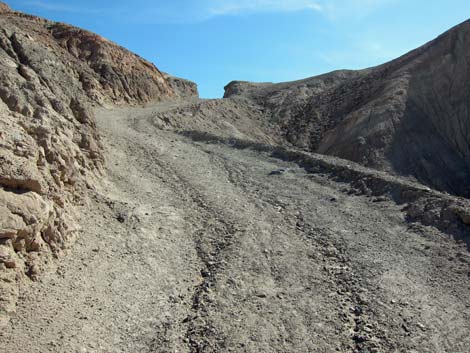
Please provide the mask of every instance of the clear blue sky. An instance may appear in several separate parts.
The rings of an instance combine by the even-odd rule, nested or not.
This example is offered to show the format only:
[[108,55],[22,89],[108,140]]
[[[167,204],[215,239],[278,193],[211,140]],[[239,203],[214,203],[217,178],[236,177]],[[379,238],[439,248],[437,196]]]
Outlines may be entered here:
[[98,33],[126,47],[153,62],[162,70],[178,76],[190,79],[197,82],[202,98],[222,97],[224,85],[233,80],[266,81],[275,82],[299,79],[338,69],[358,69],[383,63],[427,42],[446,30],[470,17],[470,0],[234,0],[18,0],[5,0],[15,9],[82,27]]

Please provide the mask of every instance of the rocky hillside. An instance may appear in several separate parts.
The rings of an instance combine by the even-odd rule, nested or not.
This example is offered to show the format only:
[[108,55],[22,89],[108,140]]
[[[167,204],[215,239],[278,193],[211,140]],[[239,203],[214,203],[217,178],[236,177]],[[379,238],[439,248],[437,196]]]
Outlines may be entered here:
[[41,269],[73,241],[77,225],[74,219],[74,205],[83,202],[86,188],[92,188],[95,178],[100,175],[103,161],[103,154],[91,107],[97,104],[138,104],[152,101],[197,96],[196,84],[161,73],[155,66],[123,48],[95,34],[67,25],[12,11],[7,5],[0,3],[0,223],[0,324],[7,321],[8,314],[14,310],[18,293],[16,282],[27,277],[34,279]]
[[225,98],[248,100],[263,110],[265,119],[279,128],[279,132],[285,142],[307,150],[338,156],[375,168],[406,176],[411,176],[435,188],[463,196],[470,196],[470,133],[469,96],[470,21],[467,21],[420,48],[384,65],[361,71],[339,71],[296,82],[277,84],[256,84],[244,82],[232,82],[226,88]]
[[[0,333],[0,351],[11,352],[337,352],[470,352],[470,199],[434,190],[413,178],[439,189],[467,196],[469,179],[468,54],[470,23],[465,23],[423,47],[383,66],[359,71],[339,71],[290,83],[230,82],[223,100],[200,100],[195,84],[159,71],[154,65],[94,33],[16,12],[0,2],[0,276]],[[45,276],[40,274],[79,237],[68,257]]]

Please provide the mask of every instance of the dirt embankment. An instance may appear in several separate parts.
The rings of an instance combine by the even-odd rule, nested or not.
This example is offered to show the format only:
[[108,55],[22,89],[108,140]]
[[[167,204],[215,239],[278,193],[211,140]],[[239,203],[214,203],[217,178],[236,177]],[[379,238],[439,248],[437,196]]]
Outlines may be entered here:
[[46,20],[10,10],[7,5],[1,4],[0,16],[0,217],[0,323],[4,324],[14,309],[18,294],[16,282],[27,276],[32,279],[55,257],[74,240],[77,227],[74,206],[83,202],[86,189],[93,188],[94,180],[102,171],[104,155],[91,108],[92,104],[138,104],[150,101],[197,95],[197,89],[193,83],[161,73],[155,66],[123,48],[95,34],[67,25]]

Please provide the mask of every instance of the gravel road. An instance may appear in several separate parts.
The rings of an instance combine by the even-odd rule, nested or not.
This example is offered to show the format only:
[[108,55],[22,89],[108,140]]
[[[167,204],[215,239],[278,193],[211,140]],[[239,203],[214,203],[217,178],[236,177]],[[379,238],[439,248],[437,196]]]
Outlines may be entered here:
[[294,163],[274,158],[267,152],[238,148],[229,142],[194,139],[178,132],[161,130],[152,123],[152,115],[177,107],[177,103],[166,103],[145,108],[118,108],[98,111],[98,126],[104,137],[107,159],[107,175],[96,185],[88,204],[82,207],[82,228],[79,239],[69,255],[59,262],[59,266],[36,282],[23,288],[18,313],[1,337],[1,352],[244,352],[256,353],[333,352],[470,352],[470,255],[464,244],[456,242],[433,228],[407,223],[399,205],[388,199],[347,194],[348,183],[335,181],[326,174],[311,174]]

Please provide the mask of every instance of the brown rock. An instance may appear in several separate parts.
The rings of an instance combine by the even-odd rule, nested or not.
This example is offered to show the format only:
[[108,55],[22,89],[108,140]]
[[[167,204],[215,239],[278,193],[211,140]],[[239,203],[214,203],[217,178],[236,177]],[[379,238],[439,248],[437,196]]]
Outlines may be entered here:
[[12,12],[11,8],[5,3],[4,2],[0,2],[0,13],[7,13]]
[[0,263],[1,263],[5,264],[6,268],[14,268],[18,265],[15,258],[16,257],[11,248],[6,246],[0,245]]

